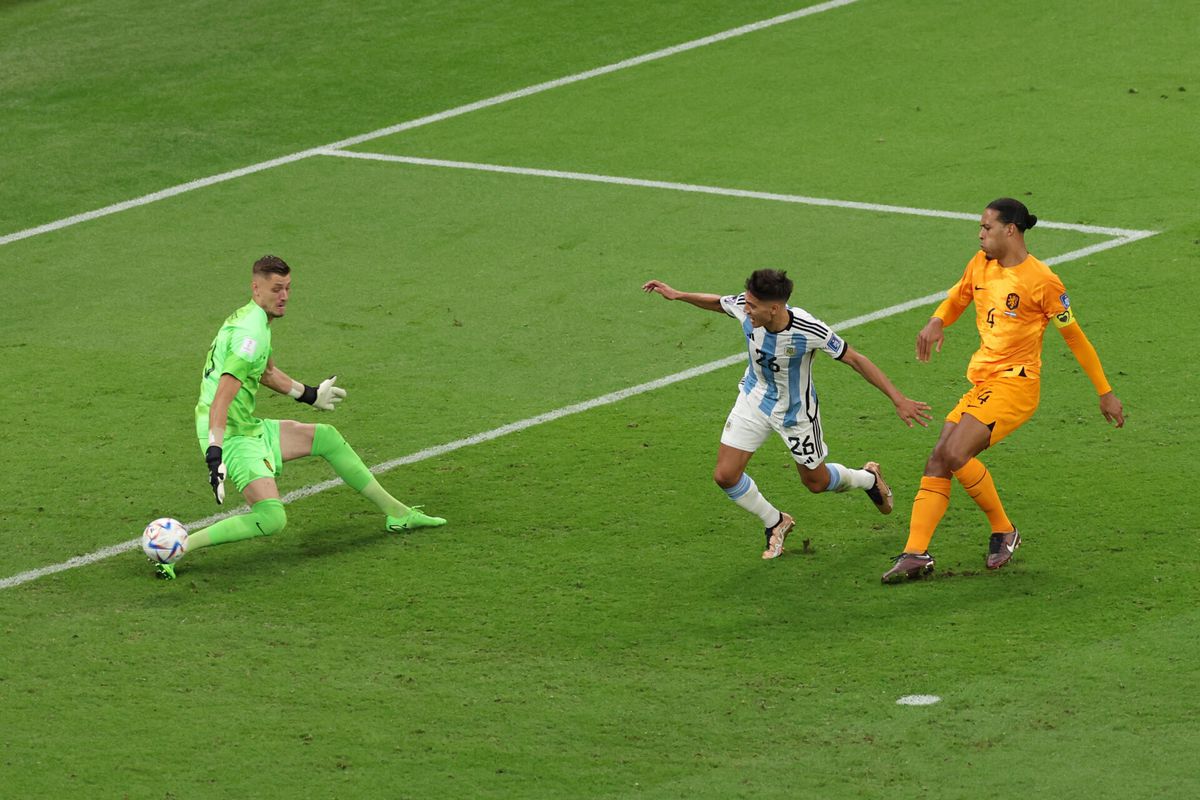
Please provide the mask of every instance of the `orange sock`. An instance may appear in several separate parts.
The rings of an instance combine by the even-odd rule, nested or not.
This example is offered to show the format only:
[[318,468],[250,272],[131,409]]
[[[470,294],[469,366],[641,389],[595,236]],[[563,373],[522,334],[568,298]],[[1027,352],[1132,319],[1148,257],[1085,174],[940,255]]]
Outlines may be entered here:
[[995,487],[992,477],[984,464],[976,458],[973,458],[959,470],[953,474],[980,508],[986,514],[993,533],[1007,533],[1015,529],[1005,512]]
[[909,537],[905,547],[907,553],[926,553],[932,537],[949,504],[951,482],[949,478],[923,476],[912,507]]

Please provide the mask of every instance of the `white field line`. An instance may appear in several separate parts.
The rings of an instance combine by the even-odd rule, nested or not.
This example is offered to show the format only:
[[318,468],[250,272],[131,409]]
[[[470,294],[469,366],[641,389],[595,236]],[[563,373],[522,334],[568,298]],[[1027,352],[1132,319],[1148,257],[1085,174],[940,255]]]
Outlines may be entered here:
[[[414,157],[326,148],[318,154],[328,156],[465,170],[519,175],[679,191],[724,196],[876,212],[973,221],[978,221],[979,213],[958,212],[767,192],[596,174]],[[1038,220],[1038,228],[1058,229],[1121,238],[1131,241],[1154,235],[1158,231],[1130,229]],[[1106,244],[1105,249],[1116,244]]]
[[[613,403],[740,363],[746,358],[745,353],[739,353],[657,379],[554,410],[447,443],[424,449],[371,467],[371,473],[381,474],[398,467],[441,456],[459,449],[486,442],[542,424]],[[30,582],[52,574],[91,564],[140,547],[140,536],[132,539],[54,564],[19,573],[0,580],[0,590]],[[945,296],[945,292],[937,292],[842,321],[831,326],[839,332],[938,302]],[[288,492],[282,499],[285,504],[318,494],[341,485],[342,481],[336,478]],[[202,528],[234,515],[248,512],[249,508],[245,505],[185,524],[190,531]],[[1069,252],[1047,260],[1047,264],[1062,263],[1084,257],[1094,251],[1094,246]],[[1113,247],[1127,243],[1130,239],[1103,243]]]
[[742,26],[604,66],[531,86],[335,142],[178,185],[136,198],[13,233],[0,236],[0,246],[159,201],[187,192],[304,159],[326,150],[348,147],[525,97],[671,56],[854,3],[858,0],[832,0],[827,2]]

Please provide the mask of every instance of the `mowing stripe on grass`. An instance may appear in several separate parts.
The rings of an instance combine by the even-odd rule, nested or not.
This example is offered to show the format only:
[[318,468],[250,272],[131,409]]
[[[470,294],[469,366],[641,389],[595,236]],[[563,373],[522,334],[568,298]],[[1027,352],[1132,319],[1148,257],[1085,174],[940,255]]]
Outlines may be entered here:
[[[678,191],[876,212],[973,221],[979,221],[979,213],[959,212],[748,190],[596,174],[415,157],[327,148],[319,153],[326,156],[465,170],[519,175]],[[1158,231],[1129,229],[1040,220],[1036,224],[1041,228],[1066,230],[1088,234],[1104,235],[1125,240],[1115,244],[1103,243],[1099,250],[1155,235]]]
[[[371,466],[372,473],[381,474],[395,468],[440,456],[468,446],[483,443],[542,424],[613,403],[740,363],[746,358],[745,352],[733,355],[663,377],[505,425],[480,433]],[[18,586],[63,571],[92,564],[139,547],[141,536],[54,564],[19,573],[0,580],[0,590]],[[842,331],[941,301],[946,293],[937,292],[833,324],[835,330]],[[324,492],[344,483],[336,478],[291,491],[282,498],[284,503],[289,503]],[[222,519],[249,511],[248,506],[243,506],[184,524],[190,530],[206,527]],[[1050,259],[1045,263],[1060,263],[1084,257],[1092,248],[1084,248]]]
[[304,159],[328,150],[351,146],[500,104],[706,46],[857,2],[857,0],[832,0],[826,2],[620,61],[605,66],[534,85],[328,144],[178,185],[136,198],[6,235],[0,236],[0,246],[169,198],[183,193]]

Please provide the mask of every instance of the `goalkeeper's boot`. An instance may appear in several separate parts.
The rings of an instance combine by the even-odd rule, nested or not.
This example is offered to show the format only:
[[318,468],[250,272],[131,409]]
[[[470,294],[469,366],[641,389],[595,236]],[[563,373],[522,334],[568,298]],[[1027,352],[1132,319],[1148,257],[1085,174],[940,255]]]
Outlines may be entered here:
[[932,572],[935,564],[933,557],[926,552],[921,554],[909,553],[902,553],[894,558],[894,563],[891,569],[882,575],[881,579],[882,583],[895,583],[906,578],[910,579],[922,577]]
[[1021,538],[1018,531],[1014,526],[1014,530],[1008,533],[993,533],[990,538],[989,547],[986,563],[987,568],[993,570],[1001,568],[1011,560],[1014,553],[1021,543]]
[[790,515],[781,512],[780,520],[773,527],[765,528],[766,548],[761,555],[764,560],[774,559],[782,555],[784,542],[788,534],[794,526],[794,520]]
[[166,564],[160,563],[156,565],[155,574],[157,578],[167,580],[174,580],[176,577],[174,566],[173,564]]
[[862,469],[873,474],[875,478],[875,482],[873,486],[865,491],[881,513],[886,515],[891,513],[893,509],[893,495],[891,489],[883,478],[879,464],[875,462],[867,462]]
[[399,517],[387,516],[386,520],[385,529],[390,532],[398,532],[426,527],[437,527],[447,524],[444,518],[429,516],[420,511],[421,506],[414,506],[404,515]]

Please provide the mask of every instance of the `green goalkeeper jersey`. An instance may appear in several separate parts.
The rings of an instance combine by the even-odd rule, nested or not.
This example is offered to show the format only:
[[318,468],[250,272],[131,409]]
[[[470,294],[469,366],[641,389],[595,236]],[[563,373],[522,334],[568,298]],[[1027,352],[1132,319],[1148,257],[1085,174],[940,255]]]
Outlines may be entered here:
[[231,314],[224,322],[213,340],[205,362],[196,411],[196,430],[202,451],[208,446],[209,410],[222,374],[229,374],[241,381],[241,386],[229,408],[226,429],[226,436],[254,436],[262,434],[262,421],[254,416],[257,391],[271,355],[271,333],[266,312],[252,301]]

